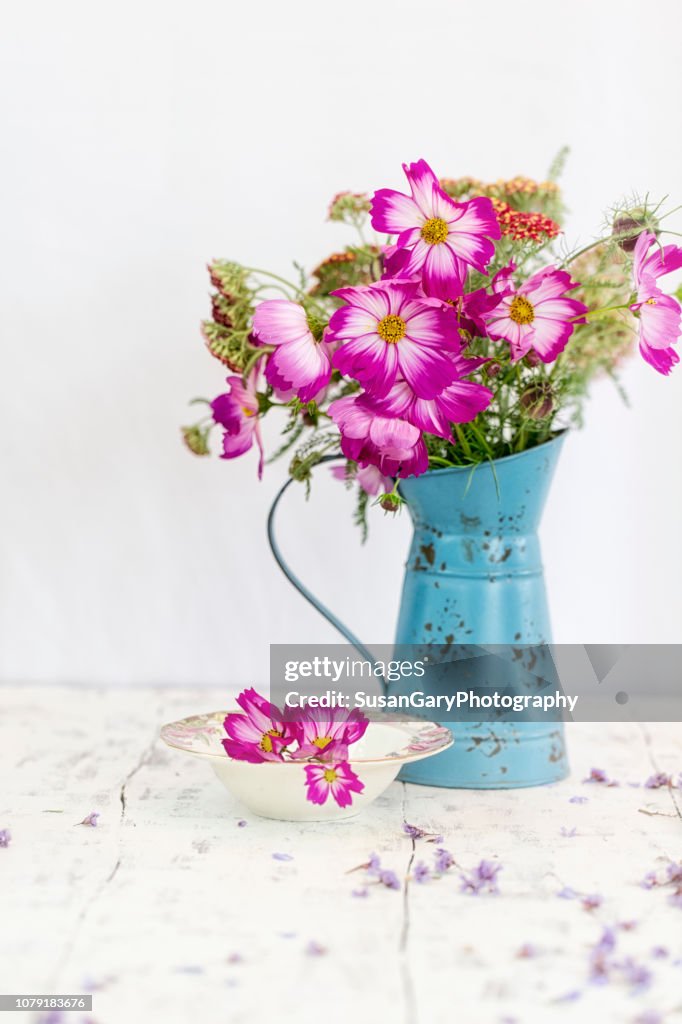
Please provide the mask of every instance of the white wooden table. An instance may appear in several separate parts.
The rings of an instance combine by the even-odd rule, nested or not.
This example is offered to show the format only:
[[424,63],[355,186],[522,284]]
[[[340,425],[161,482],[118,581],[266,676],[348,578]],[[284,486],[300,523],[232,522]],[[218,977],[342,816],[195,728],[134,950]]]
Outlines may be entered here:
[[[0,851],[0,992],[37,994],[93,992],[92,1020],[99,1024],[192,1021],[294,1024],[323,1021],[490,1024],[567,1021],[626,1023],[682,1020],[682,908],[669,904],[669,889],[641,887],[642,876],[682,857],[682,790],[642,788],[653,771],[681,772],[682,746],[680,725],[570,725],[568,736],[573,773],[569,780],[550,787],[508,792],[441,790],[395,783],[367,814],[335,825],[295,825],[257,819],[235,804],[205,764],[168,749],[157,738],[161,723],[225,705],[226,695],[213,690],[0,688],[0,829],[11,829],[12,843]],[[501,862],[500,895],[466,895],[456,866],[440,879],[417,885],[409,876],[415,860],[432,861],[434,846],[403,833],[405,821],[444,836],[443,843],[465,871],[484,858]],[[364,871],[347,874],[373,852],[404,881],[400,892],[373,885],[364,899],[351,894],[363,884]],[[607,955],[609,981],[601,985],[589,980],[595,947],[606,927],[613,927],[616,945]],[[557,896],[564,889],[603,896],[601,907],[587,911],[580,899]],[[603,768],[620,786],[583,784],[592,766]],[[1,1015],[0,1023],[36,1021],[29,1012]],[[98,827],[76,826],[93,809],[102,813]],[[652,973],[648,985],[635,984],[642,966]],[[63,1020],[81,1024],[81,1015],[70,1012]]]

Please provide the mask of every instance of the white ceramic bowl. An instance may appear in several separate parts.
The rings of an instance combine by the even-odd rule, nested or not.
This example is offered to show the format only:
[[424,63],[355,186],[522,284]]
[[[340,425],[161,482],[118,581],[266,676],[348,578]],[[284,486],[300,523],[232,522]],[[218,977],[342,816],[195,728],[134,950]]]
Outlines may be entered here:
[[339,807],[330,793],[324,805],[317,805],[307,799],[305,761],[270,761],[257,764],[235,760],[227,756],[221,742],[226,735],[223,724],[227,711],[220,711],[194,716],[162,726],[161,737],[168,746],[205,760],[209,763],[224,786],[249,810],[263,817],[291,821],[330,821],[351,817],[364,809],[385,790],[396,777],[402,765],[435,755],[452,745],[453,737],[449,729],[430,722],[370,722],[364,736],[350,748],[348,763],[365,787],[361,793],[352,792],[352,804],[347,807]]

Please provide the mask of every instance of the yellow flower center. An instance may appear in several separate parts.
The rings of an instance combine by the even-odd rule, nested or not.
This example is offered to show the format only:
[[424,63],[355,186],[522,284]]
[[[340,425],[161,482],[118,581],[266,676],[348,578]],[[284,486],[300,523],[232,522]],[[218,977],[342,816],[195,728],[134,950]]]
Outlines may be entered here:
[[262,752],[271,753],[273,750],[273,746],[272,737],[281,737],[283,732],[273,729],[263,734],[259,745]]
[[421,229],[421,238],[429,244],[436,245],[445,242],[448,236],[448,225],[443,219],[436,217],[427,220]]
[[534,308],[528,299],[518,294],[513,300],[510,306],[509,315],[512,320],[519,324],[524,325],[532,323],[535,318]]
[[657,304],[657,300],[654,298],[651,298],[647,299],[645,304],[652,305],[653,305]]
[[406,323],[401,317],[392,314],[383,318],[377,325],[377,332],[382,339],[386,342],[392,344],[396,343],[404,337],[406,332]]
[[255,411],[251,409],[244,406],[242,406],[242,411],[246,417],[251,417],[255,415]]
[[317,737],[312,741],[313,745],[321,749],[326,748],[332,740],[332,737],[328,736],[323,737]]
[[333,769],[326,769],[323,774],[324,779],[327,783],[331,784],[336,781],[337,777],[337,772]]

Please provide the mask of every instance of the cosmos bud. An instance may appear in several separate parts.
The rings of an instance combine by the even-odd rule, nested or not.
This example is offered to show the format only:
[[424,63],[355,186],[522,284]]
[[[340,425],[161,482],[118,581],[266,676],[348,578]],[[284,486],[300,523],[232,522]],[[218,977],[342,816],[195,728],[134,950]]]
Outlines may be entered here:
[[181,428],[183,440],[187,448],[194,454],[200,456],[210,455],[210,450],[208,444],[208,440],[209,428],[202,429],[197,425]]
[[554,405],[552,390],[550,384],[537,384],[530,387],[520,396],[520,404],[530,418],[534,420],[540,420],[546,418],[553,411]]
[[392,513],[396,513],[399,509],[402,503],[402,500],[398,494],[391,492],[393,493],[384,494],[379,501],[380,506],[385,512]]

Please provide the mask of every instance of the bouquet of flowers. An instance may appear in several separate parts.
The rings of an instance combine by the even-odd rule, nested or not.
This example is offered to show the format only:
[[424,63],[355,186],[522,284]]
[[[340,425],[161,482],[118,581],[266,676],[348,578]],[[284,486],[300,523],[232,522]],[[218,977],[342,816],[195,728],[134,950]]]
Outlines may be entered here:
[[[424,159],[404,166],[409,192],[380,189],[371,197],[345,191],[332,200],[328,219],[346,223],[358,232],[358,242],[324,260],[308,278],[298,265],[296,282],[226,260],[211,263],[212,318],[202,325],[209,352],[231,370],[225,391],[209,403],[205,419],[182,430],[186,445],[197,455],[208,455],[210,430],[222,427],[222,458],[231,459],[257,446],[259,477],[263,468],[262,418],[274,409],[283,415],[283,442],[272,458],[293,451],[290,475],[308,483],[313,465],[335,453],[346,458],[334,474],[358,486],[358,519],[363,525],[370,495],[388,512],[399,508],[398,479],[445,467],[472,466],[538,446],[581,419],[581,406],[591,379],[605,373],[613,377],[638,335],[640,355],[659,373],[667,375],[680,359],[674,348],[681,332],[680,290],[675,298],[659,289],[659,278],[682,266],[682,247],[661,244],[661,204],[635,201],[612,211],[605,235],[580,250],[559,255],[563,206],[556,180],[562,161],[561,155],[544,183],[521,177],[489,184],[469,178],[439,180]],[[367,220],[375,234],[367,238]]]

